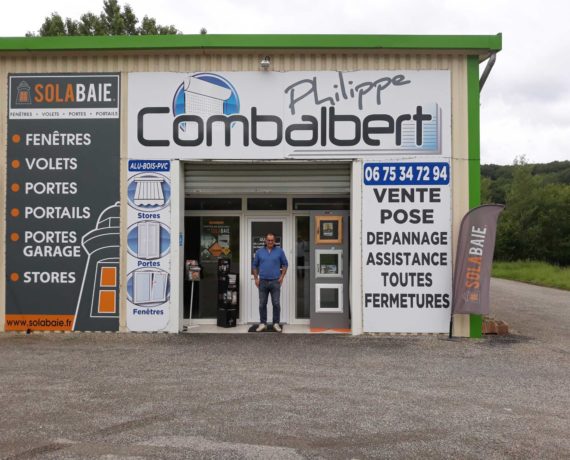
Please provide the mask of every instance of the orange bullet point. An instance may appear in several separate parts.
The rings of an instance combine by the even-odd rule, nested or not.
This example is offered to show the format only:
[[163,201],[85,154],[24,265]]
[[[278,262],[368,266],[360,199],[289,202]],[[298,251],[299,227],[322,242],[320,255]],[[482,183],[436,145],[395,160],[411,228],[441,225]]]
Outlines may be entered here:
[[14,134],[12,137],[13,144],[14,143],[19,143],[21,140],[21,136],[18,134]]
[[15,208],[14,207],[11,211],[11,216],[13,217],[17,217],[21,214],[20,213],[19,209]]
[[11,241],[16,242],[20,239],[20,237],[18,233],[12,232],[14,233],[11,233],[10,237]]
[[18,273],[12,273],[10,276],[11,281],[16,282],[18,281],[20,277],[19,277]]
[[20,161],[18,160],[12,160],[11,164],[14,169],[16,169],[20,167]]
[[16,183],[12,184],[11,188],[12,192],[18,192],[20,189],[20,185]]

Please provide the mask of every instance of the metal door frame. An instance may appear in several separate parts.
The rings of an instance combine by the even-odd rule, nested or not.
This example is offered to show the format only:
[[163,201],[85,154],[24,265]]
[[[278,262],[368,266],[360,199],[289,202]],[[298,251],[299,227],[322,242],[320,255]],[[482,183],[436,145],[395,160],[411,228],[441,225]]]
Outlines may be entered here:
[[[305,194],[267,194],[270,196],[283,197],[287,198],[287,211],[247,211],[247,198],[258,196],[251,194],[239,196],[242,200],[241,210],[184,210],[184,217],[233,216],[240,217],[240,299],[239,324],[245,324],[249,321],[248,310],[252,306],[247,302],[251,301],[246,297],[251,277],[251,266],[246,253],[250,252],[249,239],[251,230],[249,223],[251,219],[260,220],[285,219],[284,232],[284,243],[289,264],[288,272],[282,293],[283,300],[287,289],[288,298],[287,307],[289,317],[285,320],[290,324],[310,324],[310,319],[296,317],[296,281],[295,277],[296,267],[295,247],[296,237],[296,217],[301,216],[310,217],[310,210],[293,210],[293,198],[306,198],[312,196]],[[183,325],[198,324],[216,324],[216,318],[183,319]],[[236,197],[226,194],[219,194],[213,195],[205,194],[199,196],[205,198],[213,198]],[[339,195],[335,195],[330,198],[343,198]],[[281,321],[285,321],[283,314]],[[258,320],[258,312],[255,319]]]
[[[292,249],[291,220],[290,212],[286,212],[276,211],[272,212],[262,211],[255,212],[245,212],[244,222],[245,226],[244,238],[242,247],[244,255],[241,270],[243,274],[245,291],[243,296],[244,300],[242,321],[244,323],[259,323],[258,298],[254,293],[256,288],[251,273],[251,261],[254,257],[251,253],[251,224],[254,222],[282,222],[283,226],[282,246],[284,250],[289,263],[288,273],[282,286],[281,295],[281,322],[291,324],[294,320],[295,310],[291,304],[293,298],[291,294],[294,284],[294,279],[291,283],[291,271],[295,268],[293,259],[294,254]],[[272,308],[269,300],[268,305],[268,311]]]

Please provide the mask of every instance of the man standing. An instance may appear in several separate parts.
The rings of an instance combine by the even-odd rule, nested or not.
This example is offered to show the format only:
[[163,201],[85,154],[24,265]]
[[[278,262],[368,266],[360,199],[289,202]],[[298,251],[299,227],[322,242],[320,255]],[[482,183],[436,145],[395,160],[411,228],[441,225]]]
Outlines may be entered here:
[[260,323],[255,332],[261,332],[267,329],[267,302],[270,293],[273,309],[273,329],[278,332],[281,332],[280,321],[280,291],[288,266],[288,261],[282,248],[275,246],[275,235],[269,232],[265,238],[265,246],[256,251],[252,267],[255,283],[259,290],[259,299]]

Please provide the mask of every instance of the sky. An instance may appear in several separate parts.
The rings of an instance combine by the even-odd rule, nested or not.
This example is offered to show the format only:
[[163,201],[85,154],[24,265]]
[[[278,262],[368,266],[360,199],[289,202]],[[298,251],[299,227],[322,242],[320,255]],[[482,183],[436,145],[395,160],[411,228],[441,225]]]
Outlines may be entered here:
[[[203,26],[212,34],[419,34],[503,34],[503,49],[497,56],[497,61],[481,93],[481,163],[512,164],[515,158],[524,155],[528,163],[570,160],[570,37],[567,33],[570,3],[564,0],[481,0],[477,1],[447,0],[294,0],[283,1],[263,0],[211,0],[207,1],[179,0],[120,0],[120,4],[130,4],[139,19],[146,15],[156,18],[160,25],[173,25],[186,34],[197,34]],[[102,10],[103,0],[21,0],[17,2],[3,2],[0,18],[0,36],[23,36],[28,31],[37,31],[45,18],[53,12],[75,19],[89,11],[97,14]],[[486,63],[479,68],[482,73]]]

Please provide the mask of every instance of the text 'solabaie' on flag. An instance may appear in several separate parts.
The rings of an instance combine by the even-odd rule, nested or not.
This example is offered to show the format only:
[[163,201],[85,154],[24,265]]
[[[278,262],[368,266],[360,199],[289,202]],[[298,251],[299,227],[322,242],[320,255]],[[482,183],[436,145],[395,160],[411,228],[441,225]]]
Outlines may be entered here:
[[453,287],[453,300],[452,313],[457,314],[478,314],[485,315],[489,314],[489,291],[498,217],[505,206],[492,204],[480,206],[469,211],[462,220],[458,242]]

